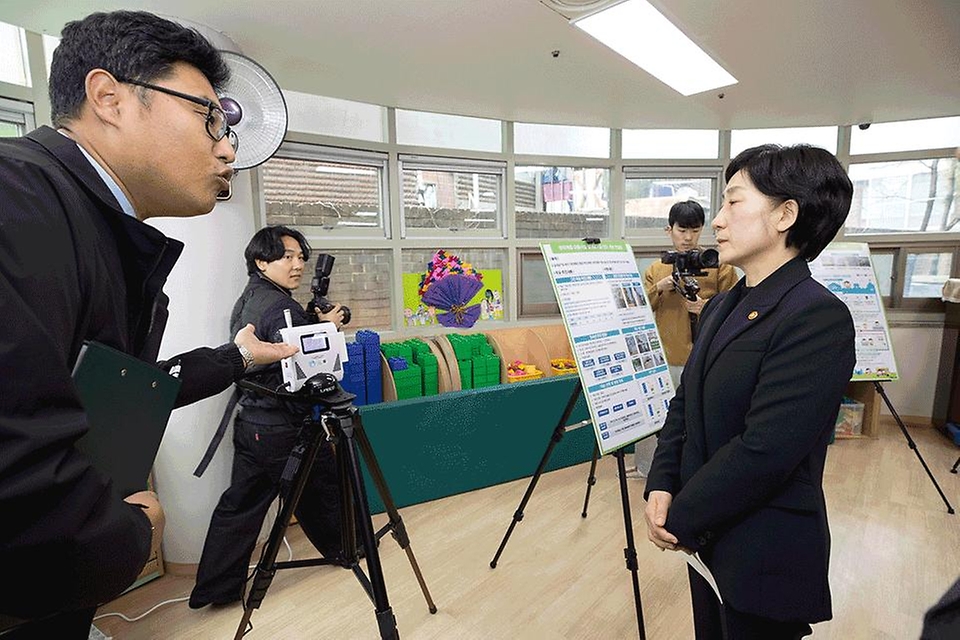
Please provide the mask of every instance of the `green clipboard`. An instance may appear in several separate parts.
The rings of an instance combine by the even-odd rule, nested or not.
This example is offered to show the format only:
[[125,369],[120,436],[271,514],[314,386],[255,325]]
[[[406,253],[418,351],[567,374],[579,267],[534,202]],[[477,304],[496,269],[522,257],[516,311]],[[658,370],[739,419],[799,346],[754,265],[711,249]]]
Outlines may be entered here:
[[77,443],[77,448],[90,458],[98,469],[113,479],[114,485],[122,496],[144,490],[182,381],[152,365],[97,342],[84,342],[73,370],[75,386],[88,418],[89,430]]

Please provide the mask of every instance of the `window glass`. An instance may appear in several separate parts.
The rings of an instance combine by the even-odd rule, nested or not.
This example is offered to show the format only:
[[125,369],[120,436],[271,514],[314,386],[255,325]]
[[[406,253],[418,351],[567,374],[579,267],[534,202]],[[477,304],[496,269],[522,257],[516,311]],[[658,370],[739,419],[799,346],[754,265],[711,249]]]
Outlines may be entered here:
[[906,271],[904,281],[904,298],[941,298],[943,285],[950,276],[952,265],[952,253],[942,252],[934,253],[908,253],[906,259]]
[[48,78],[49,80],[53,54],[60,41],[59,37],[43,34],[42,36],[42,40],[47,78]]
[[835,154],[837,150],[837,143],[838,127],[834,126],[824,127],[778,128],[733,130],[731,134],[731,159],[745,149],[769,143],[785,146],[799,144],[807,144],[823,148]]
[[719,154],[719,130],[707,130],[625,129],[622,133],[622,157],[632,159],[717,159]]
[[21,126],[20,124],[0,120],[0,137],[14,137],[22,135]]
[[352,235],[385,235],[383,196],[383,165],[344,161],[274,157],[262,165],[261,172],[268,224],[281,224],[298,227],[320,227],[326,230]]
[[871,254],[871,260],[874,272],[876,277],[880,295],[888,298],[891,294],[892,279],[894,260],[896,255],[894,251],[873,251]]
[[0,21],[0,81],[23,86],[31,86],[30,78],[25,56],[25,37],[23,29]]
[[421,280],[438,249],[443,249],[447,256],[455,256],[463,263],[468,263],[476,271],[482,273],[482,287],[468,303],[482,305],[478,325],[503,321],[507,318],[505,288],[507,281],[507,254],[505,249],[483,248],[454,248],[443,246],[436,249],[406,249],[402,251],[403,279],[403,326],[427,326],[438,325],[434,311],[422,304],[418,292]]
[[610,230],[609,198],[610,174],[609,169],[597,168],[550,167],[534,167],[528,166],[515,168],[516,235],[521,238],[557,238],[608,237]]
[[553,288],[545,262],[540,252],[525,252],[521,254],[520,265],[520,316],[532,316],[559,315],[560,313]]
[[610,157],[610,132],[608,128],[574,126],[517,123],[514,126],[514,150],[516,154],[566,156],[605,158]]
[[884,123],[877,123],[864,130],[856,126],[851,127],[851,136],[850,151],[851,155],[955,147],[960,146],[960,116],[953,117]]
[[957,160],[953,158],[934,158],[921,160],[856,164],[850,165],[849,172],[854,188],[852,205],[846,224],[846,234],[915,231],[958,231],[957,198],[960,185]]
[[627,235],[637,235],[637,230],[648,229],[661,229],[668,224],[669,211],[673,204],[683,201],[694,200],[701,204],[705,211],[706,227],[712,218],[714,204],[713,199],[716,183],[716,178],[688,177],[665,177],[643,176],[634,177],[628,175],[625,181],[625,227]]
[[502,152],[502,128],[499,120],[422,112],[396,109],[397,127],[397,142],[401,144],[493,152]]
[[288,130],[293,131],[378,142],[386,142],[386,108],[376,105],[285,90],[283,92],[288,112]]
[[22,135],[36,127],[35,123],[32,104],[15,100],[0,98],[0,136],[7,137],[13,137]]
[[323,242],[314,238],[309,240],[313,249],[310,261],[305,265],[300,287],[294,292],[294,296],[303,306],[313,299],[311,284],[315,274],[317,256],[326,252],[336,259],[330,275],[330,282],[326,298],[333,303],[345,305],[351,309],[351,320],[344,331],[352,332],[362,329],[391,329],[391,300],[393,289],[391,250],[349,250],[336,248],[335,244]]
[[474,235],[494,236],[501,235],[502,205],[503,165],[490,165],[489,169],[464,165],[461,169],[455,165],[421,164],[401,160],[402,198],[403,207],[402,214],[405,234],[409,236],[440,235],[469,232]]

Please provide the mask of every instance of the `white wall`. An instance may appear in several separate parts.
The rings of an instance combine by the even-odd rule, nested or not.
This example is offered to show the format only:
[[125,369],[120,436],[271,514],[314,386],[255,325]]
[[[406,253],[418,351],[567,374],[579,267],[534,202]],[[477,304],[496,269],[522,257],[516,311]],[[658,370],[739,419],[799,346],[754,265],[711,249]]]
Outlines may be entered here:
[[[233,339],[228,330],[230,312],[247,279],[242,251],[257,228],[250,171],[239,173],[233,182],[234,195],[230,201],[219,203],[209,215],[188,219],[152,219],[151,223],[166,234],[184,242],[185,248],[164,289],[170,299],[170,316],[161,347],[161,360],[200,346],[218,346]],[[216,455],[202,478],[193,477],[193,473],[218,425],[231,390],[173,412],[154,466],[155,484],[167,517],[163,547],[164,561],[188,564],[198,563],[211,514],[221,494],[228,485],[233,454],[232,427],[227,433]]]
[[[943,326],[905,327],[891,326],[890,331],[900,379],[894,382],[884,383],[884,389],[899,415],[903,416],[917,416],[927,418],[934,416],[934,400],[937,384],[938,370],[943,333]],[[883,404],[880,409],[885,415],[890,413]]]

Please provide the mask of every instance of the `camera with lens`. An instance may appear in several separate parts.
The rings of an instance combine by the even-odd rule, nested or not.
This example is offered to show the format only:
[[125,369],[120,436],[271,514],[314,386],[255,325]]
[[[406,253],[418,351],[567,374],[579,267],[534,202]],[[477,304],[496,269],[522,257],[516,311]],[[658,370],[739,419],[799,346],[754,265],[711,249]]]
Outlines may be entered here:
[[[323,314],[330,312],[336,305],[326,298],[329,286],[329,282],[335,260],[334,256],[327,254],[317,254],[315,273],[311,283],[312,300],[307,304],[307,312],[314,315],[318,309]],[[351,319],[350,309],[344,305],[340,305],[343,315],[343,324],[348,324]]]
[[672,278],[676,291],[690,301],[696,301],[700,287],[695,277],[707,275],[702,269],[719,267],[719,255],[716,249],[692,249],[684,252],[674,251],[664,251],[661,256],[661,262],[665,264],[673,264]]

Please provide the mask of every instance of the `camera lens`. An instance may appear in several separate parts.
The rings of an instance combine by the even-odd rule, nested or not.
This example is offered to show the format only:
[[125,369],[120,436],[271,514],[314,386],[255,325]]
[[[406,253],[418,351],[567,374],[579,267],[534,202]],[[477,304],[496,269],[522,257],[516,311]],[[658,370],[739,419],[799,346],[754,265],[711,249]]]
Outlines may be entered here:
[[706,249],[701,252],[700,257],[701,268],[716,268],[719,264],[719,254],[717,250],[713,249]]

